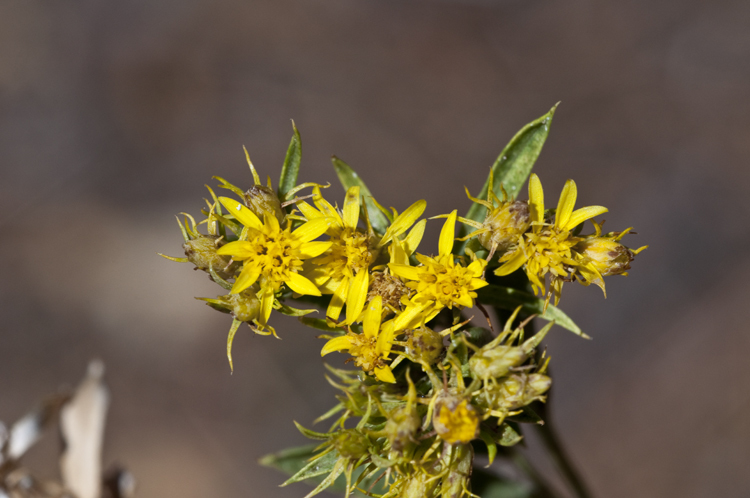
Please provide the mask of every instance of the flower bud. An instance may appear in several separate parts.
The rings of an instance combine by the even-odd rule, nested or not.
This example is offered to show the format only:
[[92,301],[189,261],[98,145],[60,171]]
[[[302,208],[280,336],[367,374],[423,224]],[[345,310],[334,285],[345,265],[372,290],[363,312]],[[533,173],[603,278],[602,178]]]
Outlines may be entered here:
[[410,332],[407,339],[406,352],[415,359],[423,361],[429,365],[434,364],[443,352],[443,339],[440,334],[427,327],[421,327]]
[[507,251],[511,246],[515,244],[519,236],[528,230],[531,222],[529,211],[528,203],[521,201],[515,201],[513,202],[503,203],[498,207],[488,212],[481,227],[489,230],[481,234],[477,237],[481,245],[489,251],[494,245],[497,252],[501,254]]
[[358,459],[367,454],[370,443],[367,437],[356,429],[349,429],[340,431],[334,438],[333,445],[340,455],[345,458]]
[[498,378],[507,375],[511,368],[521,365],[528,357],[522,347],[516,347],[504,345],[500,345],[489,348],[483,348],[475,354],[469,360],[469,365],[471,370],[477,378],[483,379]]
[[583,255],[586,262],[591,263],[602,276],[620,275],[630,269],[630,264],[634,258],[634,253],[629,248],[609,237],[589,237],[580,242],[575,246],[575,250]]
[[535,401],[544,399],[544,393],[550,388],[552,380],[549,376],[542,374],[535,373],[523,376],[513,376],[506,379],[499,384],[497,392],[499,396],[495,404],[496,409],[514,410],[519,409]]
[[450,444],[463,443],[467,443],[476,438],[479,430],[480,419],[477,411],[466,399],[462,400],[454,396],[446,395],[436,403],[435,410],[433,416],[433,426],[438,435],[446,442]]
[[230,294],[224,297],[234,318],[240,321],[249,322],[258,318],[260,310],[260,301],[256,295],[254,290],[252,288],[237,294]]
[[432,498],[436,496],[434,493],[439,482],[439,480],[435,479],[429,474],[425,472],[421,472],[417,471],[406,477],[406,482],[398,498]]
[[188,259],[198,269],[208,272],[210,266],[222,278],[226,279],[233,277],[236,267],[236,263],[229,264],[231,260],[229,256],[221,255],[216,254],[217,249],[225,244],[224,240],[220,237],[215,235],[200,235],[200,236],[187,241],[183,244],[183,248]]
[[274,215],[281,225],[284,222],[285,214],[281,206],[281,202],[276,194],[271,188],[261,185],[256,184],[245,193],[245,203],[262,221],[264,214]]
[[415,410],[404,407],[395,410],[389,414],[385,427],[385,431],[394,451],[401,452],[407,445],[415,440],[414,436],[420,426],[420,418]]

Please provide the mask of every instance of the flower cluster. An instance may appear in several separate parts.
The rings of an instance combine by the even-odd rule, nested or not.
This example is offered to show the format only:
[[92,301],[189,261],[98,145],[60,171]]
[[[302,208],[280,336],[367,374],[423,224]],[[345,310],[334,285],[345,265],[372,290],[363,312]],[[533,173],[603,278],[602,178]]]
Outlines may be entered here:
[[[296,185],[299,168],[299,135],[295,133],[277,190],[263,184],[248,157],[254,184],[246,191],[218,177],[219,187],[231,191],[236,197],[217,196],[212,189],[200,223],[186,213],[184,224],[178,220],[184,241],[185,258],[166,258],[191,263],[228,292],[216,298],[200,298],[210,306],[234,317],[226,345],[230,364],[232,340],[242,322],[259,334],[277,335],[271,324],[273,311],[298,317],[304,324],[324,331],[321,355],[345,351],[356,368],[350,371],[329,367],[331,384],[342,392],[338,404],[320,420],[339,415],[327,433],[316,432],[298,426],[305,436],[324,441],[288,482],[317,478],[319,484],[308,497],[334,484],[344,475],[346,494],[355,490],[381,497],[474,496],[470,479],[477,441],[482,441],[490,463],[501,450],[521,441],[521,423],[540,421],[532,406],[543,401],[551,385],[546,354],[537,348],[554,323],[584,335],[557,306],[564,281],[604,287],[604,276],[625,275],[635,255],[643,249],[631,250],[619,242],[628,231],[604,234],[597,222],[591,235],[580,235],[582,223],[608,211],[600,205],[573,210],[577,195],[576,183],[568,179],[555,210],[545,210],[542,186],[535,173],[529,177],[529,201],[514,200],[505,191],[516,191],[529,172],[515,174],[515,185],[489,174],[486,199],[470,198],[475,207],[463,218],[454,211],[434,218],[444,218],[436,251],[417,251],[426,228],[426,202],[419,199],[401,212],[380,206],[351,167],[334,157],[334,165],[346,190],[341,207],[324,197],[325,185],[310,183]],[[466,311],[476,306],[486,319],[487,327],[476,327]],[[324,311],[325,319],[305,316],[316,310],[297,308],[295,303],[313,303]],[[536,314],[549,323],[534,334],[532,319]],[[496,332],[487,306],[506,324]],[[457,239],[458,222],[475,230]]]

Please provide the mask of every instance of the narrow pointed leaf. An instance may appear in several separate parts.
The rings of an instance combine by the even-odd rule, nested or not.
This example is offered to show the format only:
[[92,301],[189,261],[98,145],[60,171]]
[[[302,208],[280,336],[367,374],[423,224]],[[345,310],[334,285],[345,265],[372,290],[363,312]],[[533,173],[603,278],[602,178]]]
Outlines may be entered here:
[[283,201],[289,199],[286,199],[287,192],[294,188],[297,182],[301,159],[301,141],[299,133],[293,121],[294,134],[291,140],[283,165],[279,182],[278,191],[279,198]]
[[332,160],[335,170],[344,188],[348,190],[352,186],[360,186],[360,194],[364,199],[370,221],[374,230],[383,235],[388,228],[390,223],[383,213],[380,211],[372,200],[372,194],[364,182],[354,170],[345,162],[334,156]]
[[[540,153],[548,135],[551,122],[557,106],[556,104],[549,112],[523,127],[511,140],[502,151],[492,167],[494,181],[493,190],[500,197],[501,185],[511,199],[515,199],[518,195]],[[474,202],[464,217],[479,222],[483,222],[487,211],[486,207]],[[487,199],[489,187],[489,175],[477,199]],[[460,236],[470,232],[464,227]],[[463,250],[463,244],[459,247]]]

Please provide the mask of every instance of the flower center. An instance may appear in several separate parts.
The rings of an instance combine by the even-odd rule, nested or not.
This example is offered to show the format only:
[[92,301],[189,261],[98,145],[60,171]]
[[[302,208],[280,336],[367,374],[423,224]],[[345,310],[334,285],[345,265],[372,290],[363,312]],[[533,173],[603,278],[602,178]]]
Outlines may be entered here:
[[377,337],[370,338],[362,334],[357,334],[349,331],[348,335],[352,342],[348,352],[352,355],[354,361],[357,366],[368,372],[372,372],[377,367],[382,367],[384,363],[377,350]]
[[538,233],[527,233],[526,251],[529,256],[527,265],[530,272],[542,276],[548,272],[555,276],[560,276],[564,277],[568,275],[567,267],[574,266],[578,264],[573,258],[571,248],[581,239],[571,236],[570,231],[561,231],[554,227],[544,229]]
[[342,276],[352,277],[360,271],[367,269],[374,258],[374,252],[370,247],[369,238],[366,234],[354,229],[347,227],[332,235],[331,238],[332,245],[327,255],[316,260],[315,263],[321,266],[325,266],[335,278]]
[[265,284],[271,285],[274,290],[278,289],[284,281],[288,280],[289,274],[298,271],[303,264],[299,256],[299,250],[300,242],[293,237],[289,228],[285,230],[273,230],[264,226],[264,229],[251,233],[249,242],[251,246],[245,264],[257,267]]
[[452,254],[446,254],[432,260],[433,264],[424,265],[424,271],[419,274],[421,286],[418,283],[418,291],[429,299],[434,300],[446,307],[450,307],[463,295],[471,291],[470,286],[473,274],[466,268],[455,264]]

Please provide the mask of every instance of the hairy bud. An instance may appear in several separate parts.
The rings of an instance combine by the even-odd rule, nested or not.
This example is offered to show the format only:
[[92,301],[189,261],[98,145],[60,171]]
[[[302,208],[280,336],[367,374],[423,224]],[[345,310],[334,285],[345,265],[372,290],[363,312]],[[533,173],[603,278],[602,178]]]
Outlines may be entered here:
[[476,409],[465,399],[461,400],[455,396],[447,395],[439,400],[436,405],[433,417],[433,426],[438,435],[449,444],[463,443],[467,443],[476,438],[479,430],[480,419]]
[[216,253],[217,249],[225,244],[224,240],[220,237],[215,235],[202,235],[198,237],[188,240],[183,244],[183,248],[188,261],[194,264],[196,268],[208,272],[211,266],[216,274],[225,279],[230,278],[234,275],[236,267],[235,263],[230,264],[231,260],[229,256],[219,255]]
[[262,221],[264,214],[275,216],[281,225],[284,222],[285,214],[281,206],[281,202],[276,194],[271,188],[261,185],[254,185],[244,195],[246,204]]
[[444,348],[442,336],[438,333],[427,327],[422,327],[411,331],[407,338],[406,351],[409,355],[430,365],[435,363],[442,353]]
[[347,429],[336,434],[333,444],[340,455],[345,458],[358,459],[367,454],[370,443],[367,437],[356,429]]
[[528,357],[523,348],[504,345],[499,345],[489,348],[483,348],[469,359],[469,365],[471,370],[477,378],[484,379],[497,378],[507,375],[511,368],[521,365]]
[[385,431],[394,451],[401,452],[411,442],[415,441],[414,436],[420,426],[420,418],[415,410],[403,407],[390,412],[385,427]]
[[477,237],[481,245],[488,250],[495,246],[497,252],[501,254],[507,251],[511,246],[515,244],[519,236],[528,230],[531,221],[529,211],[528,203],[521,201],[515,201],[502,204],[498,207],[488,212],[481,227],[488,230]]
[[587,262],[591,263],[602,276],[620,275],[630,269],[630,264],[634,258],[634,252],[622,244],[609,237],[591,237],[579,242],[574,249],[582,254]]

